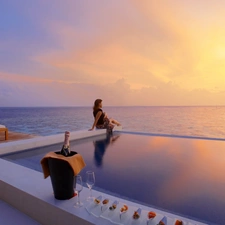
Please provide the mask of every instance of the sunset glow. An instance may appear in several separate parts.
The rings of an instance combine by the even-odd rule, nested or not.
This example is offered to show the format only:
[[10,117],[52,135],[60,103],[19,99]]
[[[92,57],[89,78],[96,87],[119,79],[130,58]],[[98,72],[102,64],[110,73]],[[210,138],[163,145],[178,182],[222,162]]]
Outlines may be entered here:
[[223,10],[225,6],[225,1],[219,0],[217,2],[200,0],[199,1],[171,0],[150,1],[146,0],[125,0],[117,1],[111,0],[103,2],[99,0],[88,1],[57,0],[53,2],[43,0],[12,2],[3,0],[0,24],[2,28],[0,32],[0,106],[72,106],[81,105],[88,106],[92,105],[95,98],[103,98],[106,105],[224,105],[225,91],[225,33],[224,29],[225,17]]

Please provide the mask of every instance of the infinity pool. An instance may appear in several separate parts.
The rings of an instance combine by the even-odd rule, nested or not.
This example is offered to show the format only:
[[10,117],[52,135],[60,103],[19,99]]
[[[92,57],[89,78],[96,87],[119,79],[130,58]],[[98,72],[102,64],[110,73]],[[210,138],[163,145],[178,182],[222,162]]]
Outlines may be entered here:
[[[141,204],[151,206],[197,220],[211,224],[217,224],[221,225],[225,224],[225,178],[224,174],[225,168],[225,142],[216,140],[196,139],[186,138],[153,136],[124,133],[115,133],[110,139],[105,136],[98,136],[71,142],[71,150],[80,153],[83,157],[87,165],[81,172],[83,176],[87,170],[93,170],[96,175],[96,180],[95,189],[137,202]],[[38,171],[42,172],[40,161],[47,152],[61,150],[61,144],[57,144],[45,147],[38,148],[3,156],[3,159],[11,161]]]

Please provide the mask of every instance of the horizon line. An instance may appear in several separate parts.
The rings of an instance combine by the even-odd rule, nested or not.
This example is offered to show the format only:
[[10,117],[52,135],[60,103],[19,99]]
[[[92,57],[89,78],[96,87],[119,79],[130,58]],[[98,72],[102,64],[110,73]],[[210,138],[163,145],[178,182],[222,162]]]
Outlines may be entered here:
[[[225,105],[104,105],[104,107],[225,107]],[[73,106],[0,106],[0,108],[64,108],[81,107],[93,107],[93,105],[87,106],[89,105],[75,105]]]

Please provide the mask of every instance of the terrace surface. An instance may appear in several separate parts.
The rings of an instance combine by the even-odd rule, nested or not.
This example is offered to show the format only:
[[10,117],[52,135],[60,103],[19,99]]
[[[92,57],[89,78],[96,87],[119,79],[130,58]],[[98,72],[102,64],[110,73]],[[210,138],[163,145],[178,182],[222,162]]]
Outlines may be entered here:
[[0,132],[0,144],[2,143],[6,143],[18,140],[21,140],[30,139],[38,136],[24,133],[22,133],[9,131],[8,134],[8,140],[5,140],[5,134],[4,132]]
[[[4,201],[0,199],[0,209],[1,213],[0,220],[0,224],[5,225],[16,225],[14,224],[21,225],[40,225],[40,223],[39,223],[17,209]],[[5,140],[5,136],[4,132],[0,132],[0,147],[2,143],[7,143],[20,140],[31,139],[38,136],[22,133],[9,131],[8,134],[8,140]]]
[[0,201],[0,212],[1,210],[0,223],[2,225],[37,225],[41,225],[41,224],[31,218],[5,202],[1,200]]

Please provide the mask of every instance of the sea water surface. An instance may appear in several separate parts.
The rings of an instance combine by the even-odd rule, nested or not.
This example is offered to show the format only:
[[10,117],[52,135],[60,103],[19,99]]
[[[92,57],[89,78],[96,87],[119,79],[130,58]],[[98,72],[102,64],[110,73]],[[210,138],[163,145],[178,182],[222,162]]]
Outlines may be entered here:
[[[163,134],[184,136],[218,138],[225,138],[225,106],[210,106],[206,107],[188,106],[179,106],[175,107],[169,106],[165,107],[161,106],[141,106],[119,107],[111,107],[103,107],[103,111],[107,112],[108,116],[117,119],[122,125],[124,130],[139,132],[145,132],[159,134]],[[14,107],[0,108],[0,124],[3,124],[8,127],[10,131],[46,136],[65,132],[66,130],[71,131],[85,130],[91,128],[94,120],[92,112],[92,106],[88,107]]]

